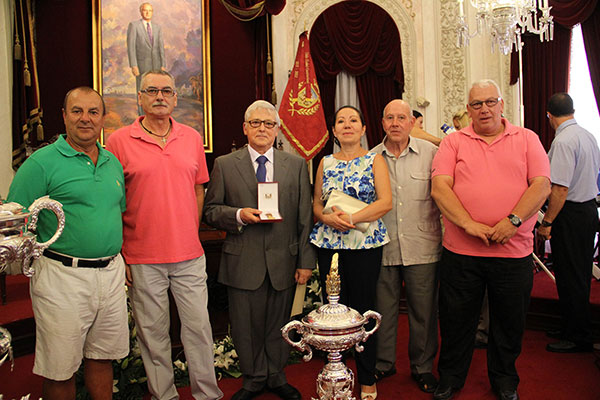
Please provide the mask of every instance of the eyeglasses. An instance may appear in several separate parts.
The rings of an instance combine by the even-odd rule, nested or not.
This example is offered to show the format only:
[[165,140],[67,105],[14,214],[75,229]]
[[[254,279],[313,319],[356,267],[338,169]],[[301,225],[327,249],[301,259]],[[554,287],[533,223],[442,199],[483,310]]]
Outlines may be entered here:
[[251,127],[255,128],[259,128],[261,124],[264,124],[265,128],[272,129],[278,124],[274,121],[268,120],[260,120],[256,119],[254,120],[246,121]]
[[139,91],[146,94],[149,96],[153,97],[157,96],[160,91],[164,97],[172,97],[174,96],[176,92],[172,88],[168,87],[166,88],[160,89],[153,87],[149,87],[149,88],[142,90]]
[[493,107],[498,104],[501,99],[501,97],[497,97],[499,98],[493,98],[487,99],[483,101],[475,101],[469,104],[470,107],[475,110],[481,109],[484,103],[485,103],[487,107]]

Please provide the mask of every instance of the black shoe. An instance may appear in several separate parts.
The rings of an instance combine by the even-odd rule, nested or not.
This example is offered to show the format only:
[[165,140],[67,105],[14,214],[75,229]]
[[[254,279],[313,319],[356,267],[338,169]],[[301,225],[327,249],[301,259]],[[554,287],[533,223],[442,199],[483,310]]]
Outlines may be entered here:
[[454,394],[458,389],[453,388],[452,386],[439,384],[435,390],[433,394],[433,399],[436,400],[447,400],[452,398]]
[[298,390],[288,383],[274,388],[270,388],[269,390],[277,395],[282,399],[287,400],[301,400],[301,395]]
[[249,391],[243,388],[242,388],[234,394],[231,398],[231,400],[248,400],[252,399],[260,394],[261,394],[262,391]]
[[555,343],[551,343],[546,346],[546,350],[550,352],[561,353],[574,353],[591,352],[593,348],[591,344],[579,344],[566,340],[561,340]]
[[438,381],[432,373],[425,373],[421,374],[411,373],[411,377],[417,384],[420,390],[426,393],[433,393],[438,386]]
[[517,390],[502,390],[504,391],[499,391],[496,393],[498,397],[499,400],[519,400],[519,396],[518,395]]
[[550,338],[557,339],[561,339],[562,335],[562,331],[559,329],[550,329],[545,332],[547,337]]
[[397,373],[397,371],[395,367],[393,366],[392,368],[386,371],[376,370],[375,374],[374,374],[376,382],[378,382],[384,378],[391,376]]

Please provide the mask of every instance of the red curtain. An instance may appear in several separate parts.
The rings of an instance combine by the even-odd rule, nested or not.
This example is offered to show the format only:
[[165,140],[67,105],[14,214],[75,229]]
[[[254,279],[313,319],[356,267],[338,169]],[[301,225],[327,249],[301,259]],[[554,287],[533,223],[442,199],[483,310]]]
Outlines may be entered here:
[[242,21],[248,21],[265,15],[266,13],[276,15],[280,13],[284,8],[286,4],[286,0],[221,0],[221,2],[226,9],[236,18]]
[[[249,22],[255,25],[254,33],[255,37],[255,86],[255,98],[268,101],[272,103],[277,102],[272,99],[273,72],[272,67],[270,46],[271,40],[267,27],[271,22],[268,14]],[[266,65],[271,62],[270,68]]]
[[40,103],[34,31],[35,19],[30,1],[20,0],[15,1],[13,35],[13,99],[12,122],[13,127],[12,138],[12,166],[15,171],[25,160],[27,156],[27,149],[34,150],[44,142],[44,135],[42,123],[42,109]]
[[286,0],[219,0],[224,8],[235,18],[248,24],[253,32],[255,43],[254,66],[255,99],[267,100],[272,103],[277,103],[276,99],[274,99],[273,70],[271,50],[270,14],[275,15],[281,12],[286,4]]
[[380,121],[383,108],[390,100],[401,97],[404,85],[400,38],[396,25],[392,19],[384,10],[372,3],[360,1],[346,1],[330,7],[321,14],[314,23],[309,36],[311,52],[322,98],[326,119],[330,125],[333,118],[335,98],[336,76],[342,69],[356,76],[360,107],[365,117],[367,129],[367,138],[370,146],[374,146],[382,140],[384,136]]
[[584,21],[590,17],[595,10],[598,0],[550,0],[548,5],[552,6],[551,13],[555,22],[569,28]]
[[590,75],[591,80],[596,100],[597,107],[600,113],[600,2],[598,2],[592,15],[581,24],[583,39],[586,51],[587,58]]
[[[524,43],[523,52],[523,87],[525,126],[538,134],[545,149],[549,150],[553,137],[553,131],[546,119],[546,105],[548,100],[554,93],[568,91],[568,76],[570,53],[571,29],[555,24],[553,41],[541,43],[538,35],[529,34],[523,35],[522,39]],[[518,80],[518,53],[512,52],[512,69],[515,74],[513,83]]]
[[[600,45],[598,40],[600,33],[598,26],[600,22],[600,12],[598,12],[598,0],[550,0],[551,13],[554,18],[554,40],[550,42],[540,42],[537,35],[527,34],[523,36],[524,45],[523,50],[523,93],[525,112],[525,126],[539,134],[542,143],[548,151],[553,138],[553,132],[546,118],[546,104],[550,96],[555,93],[567,91],[570,55],[571,30],[572,26],[585,20],[581,27],[589,32],[584,34],[584,39],[591,75],[593,70],[597,75],[592,75],[597,102],[600,97]],[[518,54],[514,51],[511,57],[511,85],[518,81]]]

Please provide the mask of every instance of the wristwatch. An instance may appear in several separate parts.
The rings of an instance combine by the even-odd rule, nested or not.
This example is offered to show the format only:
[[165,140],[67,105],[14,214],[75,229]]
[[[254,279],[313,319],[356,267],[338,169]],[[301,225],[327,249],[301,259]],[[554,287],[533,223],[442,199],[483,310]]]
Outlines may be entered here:
[[509,214],[508,217],[509,221],[516,227],[518,228],[522,223],[521,219],[517,216],[513,214]]
[[549,227],[552,226],[552,222],[546,221],[547,220],[542,220],[541,222],[541,226],[545,227]]

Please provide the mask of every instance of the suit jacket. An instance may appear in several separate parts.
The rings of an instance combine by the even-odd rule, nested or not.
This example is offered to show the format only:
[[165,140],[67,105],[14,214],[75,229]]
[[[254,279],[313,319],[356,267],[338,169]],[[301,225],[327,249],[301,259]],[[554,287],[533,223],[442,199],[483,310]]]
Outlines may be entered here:
[[282,290],[295,285],[294,275],[297,268],[314,269],[316,260],[315,250],[309,243],[309,235],[313,226],[311,198],[311,187],[309,182],[307,166],[303,158],[274,149],[274,181],[278,183],[279,211],[283,218],[283,222],[252,224],[239,228],[236,218],[237,209],[246,207],[257,208],[257,181],[248,149],[242,148],[236,152],[216,158],[205,198],[204,215],[205,221],[210,225],[227,232],[221,257],[219,280],[223,284],[245,290],[255,290],[262,284],[267,273],[274,289]]
[[151,22],[153,38],[153,44],[152,46],[142,19],[130,22],[127,33],[127,44],[129,64],[131,68],[137,66],[141,74],[151,70],[157,70],[165,66],[165,59],[162,32],[160,26]]

